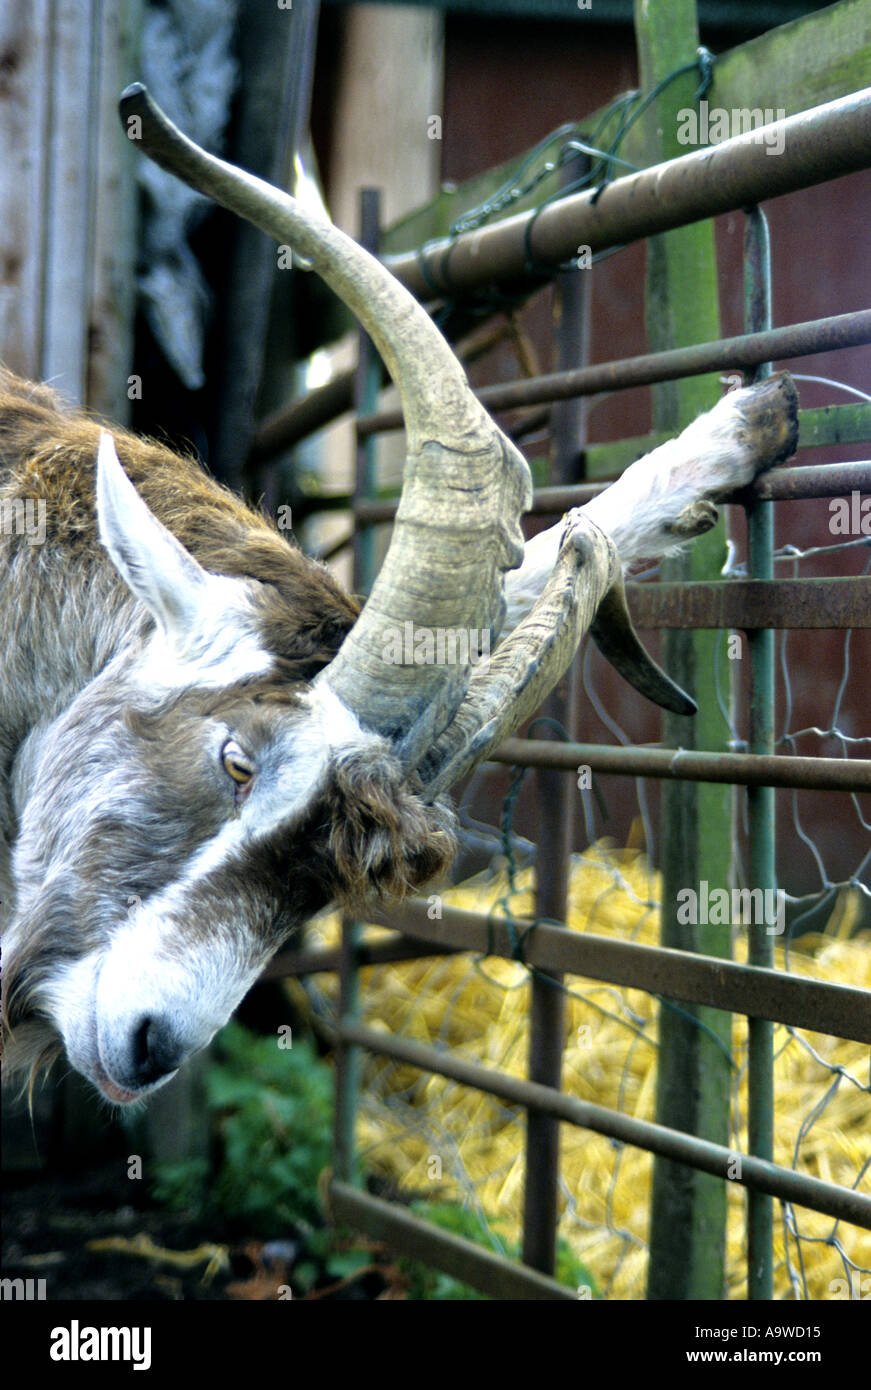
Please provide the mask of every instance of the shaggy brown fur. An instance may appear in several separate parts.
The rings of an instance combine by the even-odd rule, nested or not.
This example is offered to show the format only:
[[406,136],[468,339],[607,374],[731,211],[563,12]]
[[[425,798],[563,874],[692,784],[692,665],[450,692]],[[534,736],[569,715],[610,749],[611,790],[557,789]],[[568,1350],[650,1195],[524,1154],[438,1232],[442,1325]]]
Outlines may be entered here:
[[93,501],[95,465],[101,429],[110,429],[123,468],[153,512],[209,572],[257,580],[264,585],[263,617],[272,651],[288,663],[287,678],[309,679],[333,657],[359,613],[359,605],[332,578],[326,569],[301,554],[269,521],[207,475],[194,460],[87,415],[65,409],[57,395],[47,387],[30,383],[0,369],[0,499],[19,497],[46,501],[46,548],[68,565],[88,567],[108,563],[98,542]]

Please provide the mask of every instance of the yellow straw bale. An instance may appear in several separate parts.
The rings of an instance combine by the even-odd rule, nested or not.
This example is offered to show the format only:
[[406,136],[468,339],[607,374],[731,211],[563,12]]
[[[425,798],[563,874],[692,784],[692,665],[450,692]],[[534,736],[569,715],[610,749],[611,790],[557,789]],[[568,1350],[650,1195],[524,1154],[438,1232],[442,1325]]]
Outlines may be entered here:
[[[367,1057],[363,1065],[357,1141],[367,1167],[411,1194],[474,1204],[514,1240],[520,1236],[525,1162],[524,1113],[480,1092],[384,1058]],[[452,1048],[465,1057],[520,1077],[526,1075],[528,1043],[528,971],[518,962],[457,955],[365,968],[361,993],[363,1022],[397,1035]],[[867,1047],[778,1025],[775,1031],[775,1161],[826,1181],[870,1191],[871,1104]],[[644,1298],[653,1156],[567,1124],[561,1127],[561,1233],[592,1272],[603,1295],[616,1300]],[[563,1087],[568,1094],[647,1120],[654,1118],[658,1002],[642,991],[569,978],[567,985]],[[659,881],[637,846],[621,850],[603,841],[572,861],[568,927],[656,945],[659,938]],[[775,1233],[776,1298],[831,1298],[845,1274],[844,1260],[832,1241],[833,1219],[797,1207],[785,1215],[777,1205]],[[855,930],[858,902],[842,893],[825,932],[776,949],[776,967],[793,973],[871,989],[871,936]],[[444,893],[445,901],[466,909],[525,917],[533,913],[533,877],[530,870],[518,876],[513,894],[505,876],[483,876]],[[728,1184],[727,1291],[730,1298],[746,1298],[746,1190],[737,1183]],[[747,1151],[747,1021],[736,1014],[731,1031],[734,1068],[732,1145]],[[840,1225],[835,1235],[847,1258],[862,1269],[871,1268],[871,1232]],[[316,927],[324,945],[338,940],[337,916]],[[746,960],[746,932],[736,929],[735,958]],[[321,977],[320,990],[335,1000],[335,978]]]

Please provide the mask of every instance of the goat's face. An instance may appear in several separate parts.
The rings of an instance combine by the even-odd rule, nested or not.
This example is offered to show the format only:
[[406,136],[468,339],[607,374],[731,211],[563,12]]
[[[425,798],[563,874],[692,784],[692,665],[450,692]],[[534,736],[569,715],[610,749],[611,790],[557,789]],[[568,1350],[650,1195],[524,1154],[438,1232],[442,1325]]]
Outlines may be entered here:
[[379,891],[396,895],[434,875],[453,853],[451,814],[445,806],[426,806],[405,787],[397,758],[384,738],[366,731],[328,687],[283,681],[257,631],[258,584],[208,574],[152,516],[123,473],[106,438],[99,469],[99,517],[102,538],[117,569],[153,618],[133,653],[116,658],[18,760],[15,793],[24,810],[14,856],[15,914],[6,941],[5,1009],[15,1042],[35,1062],[62,1044],[71,1063],[115,1103],[134,1100],[167,1078],[225,1022],[278,946],[294,928],[335,897],[353,902]]

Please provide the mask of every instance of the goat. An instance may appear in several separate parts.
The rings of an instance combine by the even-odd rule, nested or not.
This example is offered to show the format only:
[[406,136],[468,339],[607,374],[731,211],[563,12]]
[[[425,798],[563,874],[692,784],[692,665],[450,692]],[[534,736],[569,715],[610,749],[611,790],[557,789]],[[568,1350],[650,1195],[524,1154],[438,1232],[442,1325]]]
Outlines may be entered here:
[[[122,114],[140,116],[148,154],[304,255],[361,319],[388,365],[403,399],[409,450],[403,492],[389,554],[363,612],[321,566],[303,556],[265,519],[206,476],[193,461],[63,407],[52,391],[5,374],[0,382],[0,519],[12,517],[24,501],[44,507],[44,543],[4,523],[0,549],[0,896],[4,925],[3,1022],[7,1073],[31,1075],[61,1052],[111,1102],[121,1105],[146,1097],[210,1040],[290,933],[327,903],[399,898],[447,870],[457,842],[448,789],[527,716],[566,669],[587,627],[616,666],[645,694],[686,714],[695,706],[646,655],[629,625],[622,589],[623,566],[681,543],[714,524],[713,498],[731,491],[795,448],[796,394],[786,375],[728,395],[675,440],[635,464],[611,487],[524,547],[518,519],[532,496],[527,463],[472,396],[461,367],[421,306],[372,258],[325,221],[314,220],[285,195],[199,150],[174,129],[138,84],[122,96]],[[384,659],[388,635],[409,625],[493,635],[490,659],[438,665]]]

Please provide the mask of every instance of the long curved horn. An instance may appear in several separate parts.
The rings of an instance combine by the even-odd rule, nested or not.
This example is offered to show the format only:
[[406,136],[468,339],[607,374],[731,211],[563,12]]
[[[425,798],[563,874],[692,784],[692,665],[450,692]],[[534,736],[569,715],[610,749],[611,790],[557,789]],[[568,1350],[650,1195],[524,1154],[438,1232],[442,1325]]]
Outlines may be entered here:
[[416,771],[428,799],[433,799],[456,783],[532,714],[570,665],[581,638],[621,570],[614,542],[587,518],[573,526],[566,520],[557,561],[544,589],[529,613],[499,645],[486,667],[476,667],[471,676],[469,690],[451,724],[423,757]]
[[626,605],[621,564],[614,542],[590,519],[581,513],[565,520],[557,562],[541,595],[529,613],[502,642],[491,659],[489,670],[477,668],[473,671],[468,692],[450,726],[422,759],[416,770],[429,800],[449,789],[532,714],[569,667],[583,634],[590,629],[606,656],[647,698],[682,715],[696,713],[696,704],[651,660],[633,630]]
[[[585,525],[583,544],[563,544],[559,565],[535,608],[485,666],[420,664],[395,651],[421,628],[497,638],[504,618],[503,573],[521,563],[524,543],[518,519],[531,503],[531,481],[527,462],[474,398],[462,367],[422,306],[380,263],[329,222],[309,213],[287,194],[252,175],[209,154],[182,135],[138,82],[121,93],[120,112],[126,131],[157,164],[301,254],[346,303],[373,339],[400,393],[406,426],[407,456],[402,496],[387,557],[362,614],[333,661],[318,677],[353,710],[363,724],[396,742],[405,766],[436,796],[526,716],[562,675],[603,597],[622,591],[612,544],[596,529]],[[669,705],[675,690],[635,639],[627,655],[613,638],[607,655],[647,694]],[[634,638],[623,606],[611,599],[621,634]]]
[[503,618],[502,574],[522,561],[523,539],[518,520],[531,501],[531,479],[526,461],[473,396],[462,367],[422,306],[379,262],[326,220],[314,217],[287,194],[200,149],[167,119],[141,83],[126,88],[120,100],[122,122],[152,159],[190,185],[299,252],[346,303],[372,338],[400,392],[407,433],[407,457],[402,498],[388,555],[361,616],[333,662],[320,676],[355,712],[362,723],[396,741],[406,740],[403,755],[410,764],[451,719],[465,691],[469,668],[389,660],[397,636],[424,628],[498,635]]

